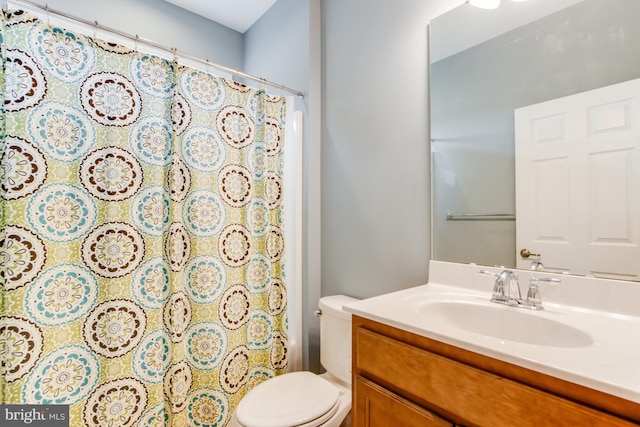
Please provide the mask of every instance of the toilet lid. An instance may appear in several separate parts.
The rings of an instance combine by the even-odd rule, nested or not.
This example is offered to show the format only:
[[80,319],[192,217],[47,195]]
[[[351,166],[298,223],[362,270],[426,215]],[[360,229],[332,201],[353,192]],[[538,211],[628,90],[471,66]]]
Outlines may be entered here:
[[247,427],[272,427],[295,426],[303,425],[319,418],[336,407],[340,396],[340,391],[332,384],[320,377],[310,372],[295,372],[275,377],[258,385],[248,393],[240,402],[236,410],[236,417],[241,424]]

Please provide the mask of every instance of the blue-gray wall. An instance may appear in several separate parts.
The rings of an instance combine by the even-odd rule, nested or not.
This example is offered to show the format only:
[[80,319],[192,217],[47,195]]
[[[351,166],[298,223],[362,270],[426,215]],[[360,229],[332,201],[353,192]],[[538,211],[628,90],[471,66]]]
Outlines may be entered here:
[[436,9],[447,2],[418,0],[322,0],[323,80],[322,199],[322,294],[345,293],[359,299],[426,283],[430,253],[430,242],[428,102],[428,64],[427,58],[428,24]]
[[310,54],[309,50],[310,36],[310,0],[279,0],[245,33],[244,56],[244,68],[246,72],[258,76],[268,76],[271,80],[288,86],[306,92],[309,86],[309,64]]

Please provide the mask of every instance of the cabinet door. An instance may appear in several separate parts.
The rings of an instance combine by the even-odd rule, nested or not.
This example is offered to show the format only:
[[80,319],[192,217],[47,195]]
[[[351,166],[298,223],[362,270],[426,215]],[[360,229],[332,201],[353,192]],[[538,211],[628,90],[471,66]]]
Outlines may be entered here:
[[451,427],[452,423],[445,420],[430,412],[407,401],[387,390],[361,377],[356,377],[354,385],[355,391],[355,397],[353,419],[353,427]]

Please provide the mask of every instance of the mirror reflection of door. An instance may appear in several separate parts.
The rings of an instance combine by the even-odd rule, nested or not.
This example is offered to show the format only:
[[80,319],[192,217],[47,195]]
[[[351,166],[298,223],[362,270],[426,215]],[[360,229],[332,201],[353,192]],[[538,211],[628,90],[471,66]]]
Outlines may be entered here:
[[[516,247],[541,255],[537,260],[543,262],[545,270],[628,280],[640,280],[640,174],[640,79],[629,81],[545,102],[515,110],[516,158]],[[532,262],[531,258],[518,257],[517,267],[527,269]]]

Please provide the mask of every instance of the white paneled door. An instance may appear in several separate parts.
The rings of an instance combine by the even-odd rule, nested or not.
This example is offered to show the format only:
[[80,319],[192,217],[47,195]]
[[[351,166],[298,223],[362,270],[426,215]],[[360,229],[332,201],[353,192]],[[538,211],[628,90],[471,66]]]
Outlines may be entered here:
[[[640,79],[638,79],[522,108],[515,110],[516,168],[516,235],[518,268],[528,268],[533,260],[540,260],[548,271],[561,272],[629,280],[640,280]],[[522,248],[540,256],[520,257]]]

